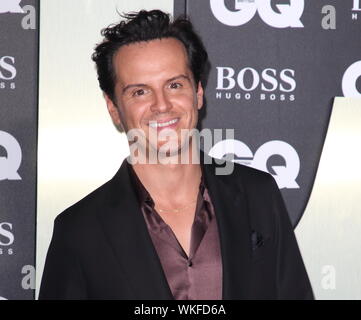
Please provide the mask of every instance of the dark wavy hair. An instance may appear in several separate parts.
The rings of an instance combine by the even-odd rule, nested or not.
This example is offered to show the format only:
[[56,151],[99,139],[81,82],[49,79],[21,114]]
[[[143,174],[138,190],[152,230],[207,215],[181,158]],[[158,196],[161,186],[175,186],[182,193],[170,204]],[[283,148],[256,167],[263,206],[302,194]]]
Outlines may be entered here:
[[200,38],[195,32],[191,23],[187,18],[182,16],[176,19],[172,22],[169,15],[159,10],[148,11],[142,10],[140,11],[121,15],[124,20],[117,24],[114,24],[102,30],[101,33],[104,38],[102,42],[96,46],[92,59],[96,64],[96,66],[100,88],[115,102],[115,97],[114,90],[116,79],[116,75],[113,64],[113,58],[118,49],[122,46],[133,43],[164,38],[175,38],[182,42],[185,47],[187,53],[189,66],[191,70],[196,84],[200,82],[205,86],[208,60],[208,55]]

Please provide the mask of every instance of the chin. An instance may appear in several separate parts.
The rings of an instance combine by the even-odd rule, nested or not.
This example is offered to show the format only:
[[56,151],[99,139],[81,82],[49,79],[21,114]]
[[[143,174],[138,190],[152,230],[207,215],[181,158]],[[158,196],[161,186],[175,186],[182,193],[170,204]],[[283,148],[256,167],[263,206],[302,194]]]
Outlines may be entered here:
[[159,151],[158,154],[158,158],[161,159],[178,157],[179,153],[180,155],[180,150],[178,149],[170,149],[172,150],[168,150],[163,152],[164,151]]
[[168,141],[164,143],[159,145],[158,144],[157,151],[159,155],[161,155],[168,156],[168,157],[177,155],[178,154],[179,154],[182,148],[179,141]]

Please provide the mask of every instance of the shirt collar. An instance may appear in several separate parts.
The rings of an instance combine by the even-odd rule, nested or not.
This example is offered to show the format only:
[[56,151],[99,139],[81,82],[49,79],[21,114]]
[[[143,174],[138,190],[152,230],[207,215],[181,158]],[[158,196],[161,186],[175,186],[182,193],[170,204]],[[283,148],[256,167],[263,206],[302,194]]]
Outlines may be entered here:
[[[131,164],[127,163],[128,170],[133,188],[137,196],[138,201],[141,205],[145,204],[149,204],[152,207],[154,207],[154,202],[151,196],[138,177]],[[204,177],[204,172],[203,167],[201,164],[201,169],[202,173],[199,188],[200,193],[204,199],[205,188],[206,189]]]

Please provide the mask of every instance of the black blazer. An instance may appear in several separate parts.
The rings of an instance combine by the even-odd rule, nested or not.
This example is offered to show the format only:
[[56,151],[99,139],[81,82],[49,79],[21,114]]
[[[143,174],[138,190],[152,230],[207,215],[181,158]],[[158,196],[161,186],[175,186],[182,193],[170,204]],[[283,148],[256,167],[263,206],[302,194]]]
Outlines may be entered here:
[[[39,299],[173,299],[172,295],[159,259],[149,234],[128,173],[126,159],[119,170],[111,180],[59,215],[55,220],[52,240],[48,251],[39,295]],[[313,299],[313,293],[281,195],[275,182],[271,175],[236,163],[232,175],[215,175],[216,163],[203,165],[203,172],[215,211],[221,246],[223,269],[223,299]]]

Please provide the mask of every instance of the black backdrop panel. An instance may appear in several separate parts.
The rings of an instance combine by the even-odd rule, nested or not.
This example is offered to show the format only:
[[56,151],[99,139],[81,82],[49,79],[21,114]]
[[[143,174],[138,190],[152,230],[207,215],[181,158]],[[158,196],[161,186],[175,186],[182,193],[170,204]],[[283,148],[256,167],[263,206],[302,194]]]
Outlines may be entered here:
[[36,187],[37,105],[38,83],[38,33],[37,16],[39,5],[37,0],[17,1],[1,0],[0,5],[0,295],[1,299],[33,299],[35,286],[35,255]]
[[[293,225],[297,224],[306,206],[312,188],[330,117],[333,97],[347,95],[361,95],[361,64],[355,66],[350,76],[344,76],[347,69],[353,64],[361,59],[361,12],[357,1],[252,0],[201,0],[199,1],[175,1],[175,15],[186,12],[201,35],[209,54],[211,67],[206,93],[207,108],[202,124],[202,128],[235,128],[235,141],[223,142],[223,146],[236,155],[236,161],[270,172],[275,178],[283,194]],[[223,156],[216,147],[210,150],[213,156]],[[344,81],[345,88],[341,89]]]

